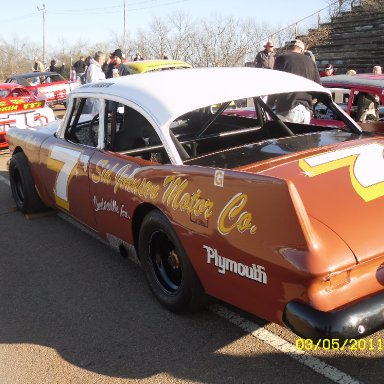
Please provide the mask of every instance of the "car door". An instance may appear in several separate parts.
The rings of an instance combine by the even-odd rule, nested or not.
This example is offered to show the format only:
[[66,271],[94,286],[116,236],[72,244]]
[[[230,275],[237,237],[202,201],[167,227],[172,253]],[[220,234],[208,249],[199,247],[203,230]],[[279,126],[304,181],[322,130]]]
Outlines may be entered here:
[[118,238],[123,239],[130,243],[130,228],[133,213],[138,204],[143,201],[154,201],[159,187],[151,182],[150,177],[156,172],[155,168],[170,161],[155,129],[147,119],[136,110],[126,105],[110,102],[105,135],[105,141],[106,149],[95,153],[90,160],[89,170],[90,174],[90,193],[97,225],[101,233],[110,234]]

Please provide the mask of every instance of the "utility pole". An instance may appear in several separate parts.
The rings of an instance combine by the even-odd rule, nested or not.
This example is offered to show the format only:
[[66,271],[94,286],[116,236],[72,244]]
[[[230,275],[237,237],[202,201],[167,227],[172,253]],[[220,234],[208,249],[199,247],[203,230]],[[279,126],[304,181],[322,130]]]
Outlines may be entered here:
[[42,13],[43,19],[43,59],[42,57],[44,67],[46,67],[46,50],[45,33],[45,15],[46,11],[45,4],[42,4],[42,8],[39,8],[39,6],[37,6],[38,11]]
[[124,28],[123,45],[123,51],[125,55],[125,59],[127,60],[127,41],[126,35],[127,37],[126,30],[126,0],[124,0]]

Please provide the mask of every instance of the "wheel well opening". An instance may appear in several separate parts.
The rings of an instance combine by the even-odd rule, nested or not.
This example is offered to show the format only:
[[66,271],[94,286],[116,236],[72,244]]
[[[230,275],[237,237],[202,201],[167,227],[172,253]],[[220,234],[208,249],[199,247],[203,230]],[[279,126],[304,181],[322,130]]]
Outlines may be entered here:
[[151,211],[157,209],[156,207],[151,204],[145,203],[138,207],[134,213],[132,220],[133,236],[134,244],[138,257],[141,257],[139,256],[138,247],[138,242],[141,225],[143,221],[145,216]]
[[16,147],[12,153],[13,154],[15,154],[19,152],[23,152],[22,148],[18,146],[19,147]]

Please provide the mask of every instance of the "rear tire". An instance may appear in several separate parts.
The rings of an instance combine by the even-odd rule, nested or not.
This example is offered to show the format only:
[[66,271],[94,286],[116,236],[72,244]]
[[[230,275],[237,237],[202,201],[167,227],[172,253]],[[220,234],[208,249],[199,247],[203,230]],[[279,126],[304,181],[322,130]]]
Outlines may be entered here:
[[139,254],[142,266],[147,280],[151,290],[159,302],[168,309],[177,313],[194,311],[200,309],[203,305],[205,301],[205,294],[200,282],[186,254],[182,245],[170,223],[167,219],[161,212],[154,210],[145,217],[142,224],[139,236]]
[[37,193],[31,171],[30,170],[27,158],[23,152],[18,152],[12,156],[9,166],[9,172],[11,189],[17,208],[23,213],[38,213],[47,210],[48,208],[42,201]]

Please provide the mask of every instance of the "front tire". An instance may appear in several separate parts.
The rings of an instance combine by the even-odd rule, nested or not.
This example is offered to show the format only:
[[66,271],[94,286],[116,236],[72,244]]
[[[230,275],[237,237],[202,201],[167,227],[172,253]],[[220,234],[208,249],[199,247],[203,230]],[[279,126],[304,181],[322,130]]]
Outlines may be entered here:
[[24,214],[31,213],[36,213],[44,211],[48,209],[44,204],[37,193],[31,171],[30,170],[27,158],[23,152],[18,152],[12,156],[9,166],[9,175],[12,194],[18,209]]
[[141,228],[139,238],[139,254],[142,266],[147,280],[151,290],[159,302],[168,309],[177,313],[194,311],[202,307],[205,297],[204,291],[198,278],[184,250],[182,245],[170,223],[164,215],[160,212],[155,210],[149,213],[144,219]]

